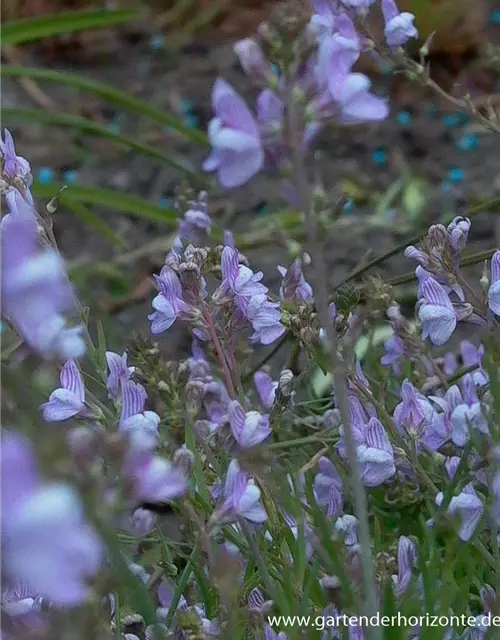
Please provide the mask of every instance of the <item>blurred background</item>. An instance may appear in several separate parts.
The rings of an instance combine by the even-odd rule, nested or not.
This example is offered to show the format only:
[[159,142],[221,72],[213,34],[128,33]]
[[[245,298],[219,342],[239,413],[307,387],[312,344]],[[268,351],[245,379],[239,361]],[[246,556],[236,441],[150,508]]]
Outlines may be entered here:
[[[175,198],[180,189],[209,189],[213,220],[237,233],[238,245],[256,268],[263,268],[269,286],[276,291],[279,279],[275,264],[287,264],[299,251],[301,239],[300,215],[286,207],[279,179],[262,174],[234,193],[221,191],[199,168],[209,149],[204,131],[211,116],[210,91],[216,76],[223,76],[253,105],[256,94],[231,49],[235,39],[251,35],[277,3],[263,0],[154,0],[150,2],[66,0],[3,0],[2,125],[13,131],[18,153],[31,161],[40,208],[64,185],[68,185],[55,216],[55,233],[83,302],[91,307],[93,317],[103,319],[110,349],[137,331],[149,332],[147,318],[153,293],[150,274],[158,271],[171,244],[176,225]],[[471,251],[492,247],[498,238],[497,213],[500,208],[500,169],[497,138],[452,104],[365,58],[359,64],[372,78],[376,92],[391,96],[392,108],[388,121],[375,126],[328,126],[317,142],[320,172],[317,178],[330,188],[332,197],[346,196],[344,211],[337,221],[324,220],[331,283],[338,282],[363,260],[384,251],[441,218],[479,210],[474,219]],[[399,0],[398,8],[414,12],[421,37],[412,53],[435,31],[429,61],[432,78],[454,96],[469,95],[477,107],[495,116],[500,97],[500,4],[489,0]],[[413,268],[400,254],[380,266],[384,276],[396,276]],[[188,338],[179,330],[164,347],[171,356],[188,348]],[[401,291],[411,302],[414,285]],[[372,18],[373,29],[381,28],[376,16]]]

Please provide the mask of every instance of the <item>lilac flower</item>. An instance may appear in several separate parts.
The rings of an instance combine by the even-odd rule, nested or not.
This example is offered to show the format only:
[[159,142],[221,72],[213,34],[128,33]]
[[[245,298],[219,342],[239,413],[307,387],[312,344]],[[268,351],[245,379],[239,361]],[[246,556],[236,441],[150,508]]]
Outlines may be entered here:
[[396,588],[396,593],[399,597],[403,595],[407,588],[413,576],[412,570],[416,563],[417,559],[417,552],[415,543],[409,538],[405,536],[400,536],[398,546],[398,575],[393,577]]
[[64,313],[75,310],[75,298],[60,256],[51,249],[45,249],[39,244],[37,227],[33,220],[25,216],[14,216],[10,215],[2,221],[1,248],[1,271],[2,311],[29,346],[46,358],[57,356],[66,360],[81,357],[85,351],[85,346],[80,334],[81,327],[67,328]]
[[400,363],[406,354],[406,346],[402,338],[395,334],[384,343],[386,353],[381,358],[380,363],[386,365],[391,365],[395,375],[400,375],[401,371]]
[[211,220],[208,214],[207,192],[201,192],[197,199],[189,202],[189,207],[185,212],[183,217],[179,222],[179,236],[175,239],[173,247],[175,252],[182,251],[183,241],[188,241],[198,246],[203,245],[207,241],[211,228]]
[[229,524],[236,521],[241,517],[256,523],[261,523],[267,520],[267,514],[261,502],[261,493],[259,488],[251,479],[249,474],[241,469],[237,460],[233,459],[230,464],[227,471],[223,494],[222,502],[213,514],[212,519],[214,523],[221,524]]
[[262,640],[287,640],[288,636],[283,632],[275,632],[271,626],[267,623],[266,623],[263,630],[263,633],[261,637]]
[[115,400],[119,399],[122,390],[122,386],[128,382],[136,368],[127,366],[127,354],[125,351],[121,356],[113,352],[108,351],[106,354],[106,359],[109,371],[107,379],[107,386],[109,394],[109,397]]
[[399,13],[394,0],[382,0],[382,8],[385,24],[384,34],[388,45],[392,47],[400,46],[406,43],[409,39],[418,37],[418,32],[413,23],[415,18],[414,14],[407,12]]
[[287,269],[278,265],[278,270],[283,278],[280,290],[280,298],[287,300],[292,300],[303,301],[309,303],[313,302],[313,293],[312,288],[305,280],[302,268],[303,261],[299,257],[293,261],[291,266]]
[[252,298],[247,308],[247,316],[253,327],[254,332],[250,338],[251,343],[259,342],[263,345],[269,345],[273,343],[285,333],[285,328],[281,323],[281,318],[280,305],[267,299],[261,300],[257,298]]
[[265,600],[259,588],[253,588],[248,597],[248,610],[253,613],[265,614],[269,612],[273,605],[273,600]]
[[183,300],[181,284],[177,275],[170,266],[166,265],[162,268],[159,276],[154,276],[160,293],[154,298],[152,304],[154,312],[147,317],[151,322],[151,332],[156,335],[161,333],[170,328],[177,319],[183,319],[185,315],[189,310],[189,305]]
[[318,462],[319,472],[316,476],[314,482],[314,488],[316,500],[319,505],[325,508],[329,517],[333,518],[337,516],[342,509],[343,503],[343,484],[334,464],[327,457],[321,457]]
[[209,136],[212,147],[212,154],[204,163],[203,167],[205,171],[217,171],[219,180],[222,186],[229,188],[241,186],[261,170],[264,160],[264,154],[258,128],[254,118],[240,95],[224,80],[219,78],[215,83],[212,94],[212,104],[216,115],[209,124]]
[[333,2],[329,0],[313,0],[313,14],[310,23],[313,29],[317,32],[319,39],[332,35],[336,22],[337,17]]
[[29,162],[21,156],[17,156],[13,139],[11,133],[6,129],[4,129],[3,138],[0,136],[0,151],[2,155],[2,172],[8,182],[13,184],[21,182],[28,188],[32,182],[31,168]]
[[470,437],[469,430],[472,428],[486,435],[489,435],[489,429],[488,422],[484,414],[484,410],[478,398],[473,377],[469,373],[462,378],[462,401],[455,406],[451,414],[451,438],[455,445],[462,447],[466,444]]
[[102,558],[102,547],[94,531],[85,520],[81,505],[73,489],[65,484],[42,484],[39,480],[31,444],[21,436],[12,432],[3,431],[1,453],[2,552],[4,583],[15,585],[19,583],[29,584],[35,593],[59,605],[70,606],[81,604],[90,593],[86,581],[97,572]]
[[422,443],[429,451],[434,452],[438,450],[441,446],[451,438],[452,425],[451,418],[452,413],[455,407],[462,402],[462,396],[458,387],[454,385],[447,390],[444,397],[430,396],[430,398],[438,407],[442,409],[442,413],[437,414],[426,430],[422,439]]
[[437,282],[434,278],[428,277],[421,285],[421,292],[424,302],[419,311],[419,318],[423,324],[423,328],[422,339],[425,340],[428,336],[434,344],[439,346],[444,344],[448,341],[456,327],[457,320],[453,306],[449,298],[442,285]]
[[230,403],[228,412],[232,434],[240,446],[244,448],[249,448],[258,445],[268,438],[271,433],[268,415],[263,415],[256,411],[250,411],[245,413],[238,401],[235,400]]
[[244,72],[260,84],[270,84],[274,79],[274,74],[271,66],[260,46],[253,38],[245,38],[237,41],[234,45],[233,49],[239,60]]
[[490,310],[496,315],[500,316],[500,251],[497,250],[492,257],[491,262],[491,283],[488,292],[488,305]]
[[130,517],[128,525],[129,530],[135,535],[140,536],[146,535],[152,531],[156,525],[156,514],[149,510],[141,508],[137,508]]
[[188,491],[188,478],[181,466],[172,464],[164,458],[154,455],[149,452],[132,452],[125,469],[126,476],[133,482],[133,495],[137,502],[156,503],[165,503],[181,496]]
[[161,418],[154,412],[144,410],[147,394],[144,388],[139,384],[130,380],[122,385],[122,403],[119,427],[121,432],[137,437],[146,442],[150,442],[152,447],[156,443],[158,436],[158,426]]
[[482,366],[482,358],[484,354],[484,345],[477,347],[467,340],[463,340],[460,344],[460,350],[464,367],[476,366],[479,368],[471,373],[476,386],[481,386],[488,384],[488,377]]
[[376,0],[342,0],[342,2],[345,6],[350,7],[359,11],[364,11],[368,9]]
[[436,412],[427,398],[417,391],[412,383],[405,379],[402,385],[401,392],[402,402],[395,407],[393,416],[395,424],[399,429],[403,430],[416,440],[420,441],[428,428],[436,418]]
[[40,408],[44,419],[48,422],[54,422],[63,421],[80,414],[85,410],[85,387],[80,373],[78,368],[73,360],[68,360],[61,369],[60,378],[61,387],[52,392],[47,403],[42,404]]
[[43,599],[37,594],[33,590],[30,586],[15,580],[10,584],[2,586],[1,597],[1,611],[16,622],[29,627],[40,625],[42,621],[40,615]]
[[354,515],[346,514],[336,519],[335,525],[335,531],[341,535],[344,540],[344,544],[348,547],[358,544],[357,530],[358,520]]
[[254,375],[254,381],[260,401],[265,408],[270,409],[273,405],[275,400],[276,390],[278,389],[279,381],[273,381],[269,374],[263,371],[257,371]]
[[[451,516],[458,516],[460,523],[460,528],[458,534],[462,541],[467,542],[472,536],[483,514],[484,506],[473,487],[472,483],[468,483],[462,490],[459,495],[452,498],[448,506],[446,513]],[[446,466],[450,478],[453,476],[460,461],[458,456],[449,460]],[[443,503],[444,495],[441,491],[435,498],[436,505],[439,506]]]
[[384,428],[377,418],[371,418],[365,430],[363,443],[357,446],[357,458],[361,476],[364,485],[368,487],[374,487],[378,486],[393,476],[396,472],[394,460],[394,453],[388,437]]

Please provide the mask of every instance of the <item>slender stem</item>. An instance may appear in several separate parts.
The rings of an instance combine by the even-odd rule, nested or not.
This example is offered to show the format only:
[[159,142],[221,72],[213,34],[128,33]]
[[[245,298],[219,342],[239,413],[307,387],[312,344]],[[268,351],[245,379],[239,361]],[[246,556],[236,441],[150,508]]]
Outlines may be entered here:
[[[359,474],[356,449],[350,421],[350,413],[345,385],[347,376],[344,359],[340,353],[336,332],[329,317],[329,306],[323,245],[318,236],[317,220],[312,205],[311,194],[307,178],[302,140],[302,123],[290,90],[287,103],[288,131],[295,169],[295,184],[301,208],[304,212],[308,242],[309,255],[314,256],[314,267],[312,274],[314,296],[320,322],[325,329],[331,349],[333,378],[336,398],[344,429],[347,457],[350,469],[350,477],[356,513],[359,522],[358,527],[362,568],[366,602],[366,612],[369,617],[377,614],[377,599],[374,574],[366,494]],[[375,638],[380,638],[380,631],[374,627],[371,635]]]
[[230,396],[234,399],[236,398],[236,394],[233,383],[230,371],[223,351],[214,326],[212,317],[206,305],[204,305],[203,314],[211,340],[222,368],[224,377],[228,390]]

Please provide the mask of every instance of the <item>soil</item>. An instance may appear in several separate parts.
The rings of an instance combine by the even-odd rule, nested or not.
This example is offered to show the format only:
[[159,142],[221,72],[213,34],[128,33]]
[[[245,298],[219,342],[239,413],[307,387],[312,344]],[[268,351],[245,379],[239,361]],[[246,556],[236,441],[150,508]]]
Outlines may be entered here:
[[[469,206],[500,193],[500,168],[497,138],[456,113],[447,103],[439,102],[428,92],[381,75],[374,78],[377,93],[392,93],[395,102],[390,118],[380,125],[347,127],[331,126],[322,134],[317,146],[321,153],[320,168],[322,182],[336,194],[352,185],[363,192],[351,211],[342,214],[340,226],[326,238],[330,282],[340,282],[369,251],[380,254],[445,214],[464,214]],[[59,69],[76,71],[129,92],[157,106],[180,113],[186,104],[192,104],[192,116],[204,130],[211,116],[210,91],[216,76],[223,76],[252,103],[256,94],[240,69],[230,44],[199,40],[177,52],[157,47],[161,41],[145,27],[134,39],[123,34],[114,37],[112,51],[104,59],[64,62],[64,56],[50,62]],[[141,196],[156,204],[163,196],[171,200],[182,175],[97,138],[79,138],[66,130],[30,123],[22,127],[12,127],[18,152],[29,159],[36,177],[46,177],[50,167],[55,180],[67,180],[68,171],[76,171],[78,185],[103,187]],[[44,83],[42,88],[60,112],[80,114],[119,126],[121,132],[157,147],[160,151],[182,156],[198,169],[208,150],[124,113],[117,113],[91,95]],[[222,210],[229,199],[235,211],[231,225],[238,233],[261,228],[269,215],[284,206],[279,180],[262,174],[236,192],[211,192],[213,208]],[[110,262],[121,252],[63,208],[57,214],[55,228],[60,248],[71,264]],[[411,223],[405,218],[398,201],[395,220],[385,217],[383,226],[374,226],[371,217],[375,195],[384,193],[401,175],[402,161],[412,176],[423,181],[422,191],[427,201],[421,216]],[[171,229],[118,213],[95,209],[133,250],[169,233]],[[454,83],[477,97],[500,88],[495,73],[473,60],[454,73]],[[275,265],[289,263],[288,248],[275,242],[246,252],[253,267],[263,269],[267,284],[276,291],[279,280]],[[148,331],[151,293],[142,302],[115,306],[119,309],[113,322],[117,339],[129,336],[132,330]],[[495,213],[493,209],[474,217],[469,252],[494,247],[498,239]],[[130,262],[124,268],[132,289],[141,284],[154,263],[162,263],[162,253]],[[3,80],[3,106],[8,107],[34,107],[32,99],[15,80]],[[91,287],[80,284],[84,301],[98,310],[113,302],[110,292],[93,281]],[[381,272],[392,277],[410,270],[415,266],[401,255],[382,265]],[[172,356],[187,345],[179,329],[164,342]],[[41,66],[46,63],[37,47],[22,52],[24,64]],[[477,147],[464,151],[456,144],[466,135],[476,135]],[[493,43],[500,43],[500,26],[490,26],[486,37]]]

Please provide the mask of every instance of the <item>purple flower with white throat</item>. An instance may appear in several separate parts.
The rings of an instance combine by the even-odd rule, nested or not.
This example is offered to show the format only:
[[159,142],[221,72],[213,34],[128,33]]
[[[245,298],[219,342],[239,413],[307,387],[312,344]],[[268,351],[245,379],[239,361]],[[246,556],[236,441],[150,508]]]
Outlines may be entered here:
[[331,95],[336,95],[348,77],[354,64],[359,58],[361,51],[361,45],[359,37],[353,24],[347,14],[343,13],[338,16],[335,22],[335,33],[329,37],[322,39],[319,46],[317,71],[321,84],[327,85]]
[[251,343],[259,342],[263,345],[269,345],[273,343],[285,333],[285,328],[281,323],[281,315],[279,303],[271,301],[267,299],[261,300],[257,298],[252,298],[247,308],[247,317],[252,325],[254,332],[250,338]]
[[64,314],[76,310],[75,297],[61,258],[53,249],[41,247],[36,222],[31,217],[10,215],[2,220],[1,249],[1,268],[2,314],[7,318],[27,344],[45,358],[59,357],[65,360],[77,358],[85,353],[85,344],[81,336],[82,327],[68,328]]
[[248,609],[250,613],[266,614],[270,611],[273,605],[273,600],[265,600],[259,588],[253,588],[248,597]]
[[385,429],[377,418],[371,418],[368,423],[365,429],[363,443],[358,445],[356,450],[358,463],[363,484],[368,487],[375,487],[380,485],[393,476],[396,471],[393,450]]
[[321,457],[318,462],[319,472],[316,476],[314,482],[314,488],[316,500],[318,504],[326,509],[328,516],[334,518],[342,511],[343,503],[343,484],[335,466],[327,457]]
[[489,308],[495,315],[500,316],[500,251],[497,250],[492,257],[491,262],[491,281],[488,292],[488,304]]
[[407,348],[404,341],[396,334],[395,334],[384,343],[385,352],[380,361],[382,365],[390,365],[394,373],[397,375],[401,375],[401,362],[407,354]]
[[224,80],[219,78],[215,83],[212,93],[212,104],[216,115],[209,123],[209,136],[212,147],[212,153],[203,165],[204,171],[217,171],[219,180],[222,186],[228,188],[237,187],[243,185],[262,169],[264,161],[264,154],[258,126],[253,116],[241,96]]
[[423,303],[419,311],[419,318],[423,325],[422,339],[425,340],[428,336],[433,344],[440,346],[444,344],[448,341],[456,327],[457,321],[455,311],[448,295],[442,285],[437,282],[434,278],[429,277],[421,284],[420,291],[423,298]]
[[184,470],[180,465],[176,465],[159,456],[152,455],[150,451],[132,451],[125,467],[125,474],[133,484],[132,492],[136,502],[151,503],[162,503],[169,502],[185,494],[188,489],[188,479]]
[[40,408],[44,419],[48,422],[54,422],[63,421],[81,414],[85,412],[85,387],[79,370],[76,364],[73,360],[69,360],[63,366],[60,373],[60,379],[61,387],[52,392],[47,403],[42,404]]
[[37,628],[43,623],[40,615],[43,599],[37,594],[33,590],[30,586],[14,580],[12,583],[2,587],[1,596],[1,609],[2,613],[7,615],[15,624],[30,628],[36,627]]
[[236,521],[241,517],[255,523],[261,523],[267,521],[267,514],[261,502],[261,493],[259,488],[250,477],[248,473],[242,470],[237,460],[233,459],[229,465],[226,476],[223,493],[222,502],[213,514],[212,519],[213,524],[219,525],[232,523]]
[[230,403],[228,411],[231,429],[233,435],[238,444],[244,448],[249,448],[258,445],[268,438],[271,433],[268,415],[263,415],[256,411],[245,412],[238,401],[234,400]]
[[180,252],[183,246],[183,242],[187,241],[201,247],[206,242],[211,229],[211,220],[208,211],[207,192],[200,192],[197,199],[193,200],[188,203],[188,208],[179,222],[179,234],[174,243],[174,250]]
[[442,410],[442,413],[437,413],[434,419],[425,432],[423,436],[422,443],[429,451],[434,452],[438,450],[444,443],[450,440],[452,428],[451,416],[454,408],[462,402],[462,394],[457,386],[454,385],[446,391],[444,397],[434,396],[430,396],[430,400]]
[[39,479],[31,443],[14,432],[3,431],[1,453],[2,555],[3,579],[4,585],[29,584],[33,592],[57,605],[74,606],[83,603],[89,594],[88,581],[98,571],[102,558],[102,546],[94,531],[85,520],[81,505],[73,489],[65,484],[42,484]]
[[[460,525],[458,535],[462,541],[467,542],[473,535],[481,519],[484,509],[483,503],[478,496],[472,484],[468,483],[462,490],[458,496],[452,497],[446,512],[449,516],[458,517]],[[452,478],[457,468],[460,460],[457,456],[449,460],[446,466],[449,477]],[[443,492],[440,492],[435,499],[436,505],[440,506],[444,498]]]
[[158,436],[158,426],[161,418],[154,411],[145,411],[145,404],[147,397],[146,389],[139,384],[130,380],[122,385],[122,403],[119,430],[123,433],[127,434],[134,438],[142,439],[146,442],[150,442],[152,447],[156,443]]
[[451,423],[451,439],[456,446],[463,447],[469,440],[471,428],[485,435],[490,435],[488,423],[484,408],[478,398],[475,383],[471,374],[466,374],[462,379],[462,401],[454,407],[450,417]]
[[183,319],[190,308],[188,304],[183,300],[181,283],[177,275],[170,266],[166,265],[162,269],[159,276],[154,275],[157,286],[159,290],[159,294],[154,298],[152,304],[154,312],[147,317],[151,322],[151,332],[156,335],[162,333],[171,327],[177,319]]
[[[309,303],[313,302],[313,294],[312,287],[305,280],[302,268],[304,259],[296,258],[288,269],[278,265],[278,270],[283,278],[280,290],[281,299],[303,301]],[[305,260],[310,260],[308,255]]]
[[13,186],[17,184],[29,187],[32,182],[31,168],[29,162],[22,157],[17,155],[16,152],[13,138],[10,132],[4,128],[3,137],[0,137],[0,150],[2,157],[2,171],[4,179]]
[[113,352],[108,351],[106,354],[106,361],[109,370],[106,383],[110,398],[116,400],[120,398],[123,385],[127,383],[130,379],[136,368],[132,366],[127,366],[127,354],[125,351],[121,356]]
[[436,413],[432,405],[426,397],[419,393],[412,383],[405,379],[402,385],[401,392],[402,402],[395,407],[393,416],[396,426],[401,430],[405,432],[416,441],[420,441],[423,437],[427,429],[433,422],[437,418]]
[[387,43],[391,47],[401,46],[406,43],[409,39],[418,37],[418,32],[414,24],[415,17],[412,13],[406,12],[399,13],[394,0],[382,0],[382,11],[385,23],[385,28],[384,33]]
[[254,375],[254,382],[261,404],[267,409],[271,409],[274,403],[277,389],[279,384],[279,381],[273,381],[270,375],[264,371],[257,371]]
[[396,593],[398,597],[402,596],[408,587],[413,576],[412,572],[417,560],[417,551],[415,543],[409,538],[405,536],[400,536],[398,546],[398,575],[393,577],[396,589]]

